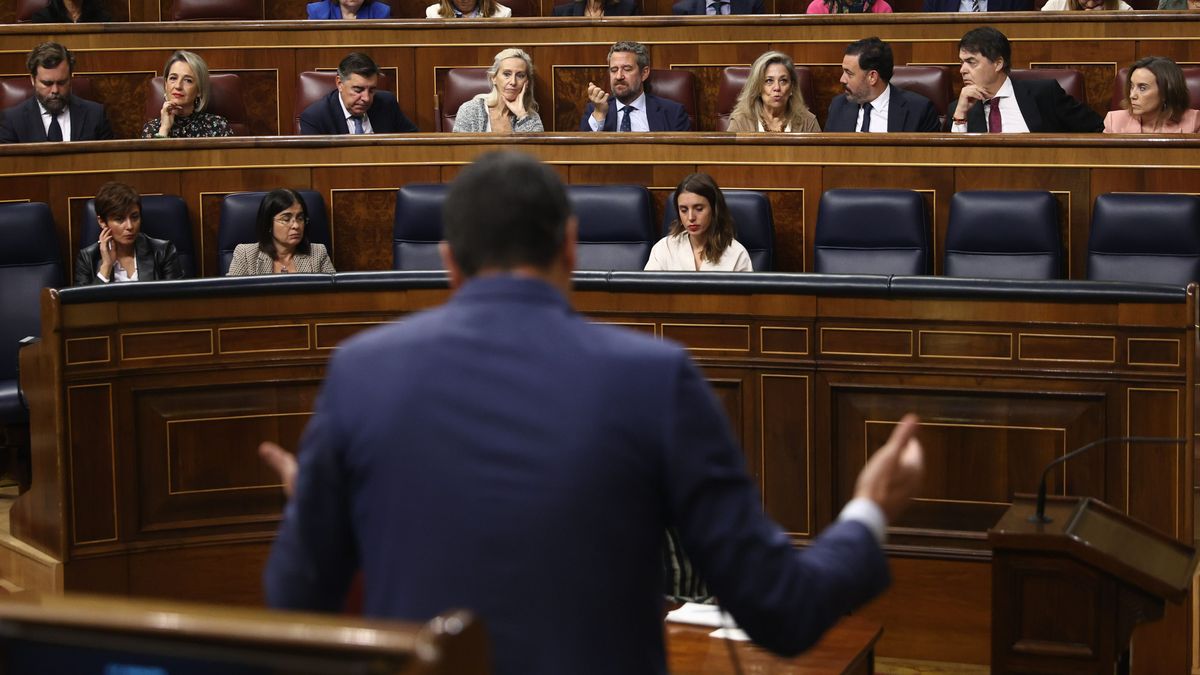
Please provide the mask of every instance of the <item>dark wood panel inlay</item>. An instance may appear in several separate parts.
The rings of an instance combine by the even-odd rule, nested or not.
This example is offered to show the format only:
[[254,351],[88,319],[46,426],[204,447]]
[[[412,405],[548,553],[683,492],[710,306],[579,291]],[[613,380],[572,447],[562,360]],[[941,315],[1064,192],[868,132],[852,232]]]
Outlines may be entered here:
[[208,329],[198,329],[196,330],[162,331],[121,334],[121,359],[128,360],[155,358],[170,358],[207,355],[213,354],[213,340],[212,331]]
[[813,497],[810,482],[811,459],[809,449],[808,376],[763,374],[761,378],[761,416],[772,423],[762,425],[761,470],[761,481],[765,510],[793,535],[812,535],[811,517]]
[[86,338],[70,338],[65,341],[66,359],[67,365],[77,365],[108,362],[111,358],[110,340],[108,336],[99,336]]
[[858,328],[838,328],[822,327],[820,331],[820,350],[822,354],[837,355],[886,356],[911,356],[913,351],[913,330]]
[[601,323],[607,325],[618,326],[623,328],[640,332],[652,335],[656,335],[656,323],[650,323],[628,322],[614,321],[599,321],[595,323]]
[[140,138],[142,129],[147,120],[144,116],[143,104],[152,78],[158,72],[125,72],[92,74],[78,69],[78,74],[87,74],[92,81],[93,97],[104,105],[115,138]]
[[[1172,537],[1180,537],[1180,486],[1178,481],[1182,468],[1182,446],[1168,443],[1157,444],[1140,443],[1126,445],[1122,448],[1127,458],[1136,454],[1136,461],[1130,461],[1125,486],[1128,513]],[[1127,390],[1128,434],[1134,436],[1178,436],[1180,431],[1181,391],[1168,388],[1132,387]]]
[[339,343],[360,332],[385,323],[386,322],[346,322],[342,323],[320,323],[315,325],[316,338],[315,343],[316,349],[331,349],[336,347]]
[[1116,359],[1116,341],[1114,337],[1107,336],[1030,334],[1021,333],[1019,339],[1018,358],[1022,360],[1064,362],[1114,363]]
[[67,398],[69,412],[70,454],[70,473],[72,489],[73,543],[115,540],[118,536],[116,513],[115,468],[112,386],[105,385],[83,385],[68,387]]
[[1128,361],[1129,365],[1139,365],[1173,367],[1180,366],[1181,341],[1177,339],[1129,338],[1127,342]]
[[221,354],[256,352],[270,352],[306,350],[310,348],[308,324],[291,325],[259,326],[220,328],[218,332],[219,350]]
[[1078,616],[1095,617],[1101,613],[1101,582],[1094,569],[1084,565],[1072,564],[1067,569],[1014,562],[1010,574],[1011,585],[1018,607],[1019,625],[1015,627],[1014,651],[1031,655],[1066,657],[1073,659],[1093,658],[1098,651],[1099,628],[1092,622],[1064,622],[1049,614],[1025,609],[1050,605],[1077,608]]
[[761,337],[761,349],[763,353],[793,354],[802,355],[809,353],[808,337],[809,329],[802,327],[762,327],[760,331]]
[[555,131],[579,131],[582,118],[587,106],[587,87],[589,83],[594,83],[607,91],[610,90],[607,69],[603,66],[564,66],[551,67],[551,83],[553,94],[553,122]]
[[681,342],[690,350],[722,350],[746,352],[750,350],[750,327],[746,325],[694,324],[683,324],[663,323],[662,328],[663,337]]
[[396,188],[382,189],[341,189],[332,191],[330,212],[335,246],[333,253],[335,268],[339,271],[389,270],[393,268],[393,234],[391,225],[394,219],[396,200]]
[[246,439],[245,448],[252,449],[257,447],[257,441],[275,437],[279,425],[302,426],[312,413],[275,413],[257,415],[171,420],[166,421],[169,482],[168,493],[172,495],[257,488],[279,487],[279,477],[261,463],[252,461],[230,462],[228,454],[213,451],[214,444],[234,439]]
[[960,331],[919,331],[919,356],[933,358],[990,359],[1000,359],[1004,360],[1012,358],[1012,337],[1009,333]]

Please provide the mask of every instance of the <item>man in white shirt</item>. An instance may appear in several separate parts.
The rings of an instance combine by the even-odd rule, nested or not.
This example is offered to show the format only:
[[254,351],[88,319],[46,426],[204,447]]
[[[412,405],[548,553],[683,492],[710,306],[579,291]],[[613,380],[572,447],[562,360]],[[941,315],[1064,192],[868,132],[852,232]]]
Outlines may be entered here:
[[937,110],[929,99],[919,94],[890,85],[894,69],[893,53],[889,44],[876,37],[870,37],[850,44],[845,52],[841,82],[845,91],[831,102],[825,132],[936,132],[941,130]]
[[629,132],[688,131],[692,128],[686,110],[679,103],[645,93],[644,84],[650,78],[649,51],[640,42],[620,41],[611,46],[608,56],[611,95],[593,83],[588,84],[588,105],[580,124],[580,131],[616,131]]
[[952,132],[1023,133],[1097,133],[1103,131],[1103,122],[1099,115],[1084,104],[1069,96],[1055,80],[1013,80],[1009,75],[1011,68],[1011,46],[1006,36],[995,28],[984,26],[967,32],[959,42],[960,70],[964,83],[952,120]]
[[0,115],[0,142],[8,143],[81,141],[110,139],[114,136],[102,105],[72,96],[71,87],[75,59],[73,54],[62,44],[47,41],[36,46],[28,56],[27,63],[35,95],[22,103],[5,110]]

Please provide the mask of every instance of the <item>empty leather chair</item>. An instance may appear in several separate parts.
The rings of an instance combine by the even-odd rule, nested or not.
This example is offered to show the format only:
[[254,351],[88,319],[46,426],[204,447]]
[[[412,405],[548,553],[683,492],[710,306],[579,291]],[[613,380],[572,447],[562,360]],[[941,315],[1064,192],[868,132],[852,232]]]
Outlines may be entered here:
[[[19,104],[34,96],[34,91],[32,81],[28,75],[19,75],[0,78],[0,111]],[[76,75],[72,76],[72,95],[88,100],[95,101],[93,81],[87,76]]]
[[[336,70],[321,71],[306,71],[299,74],[297,81],[294,127],[293,133],[298,135],[300,131],[299,115],[313,103],[323,98],[336,88]],[[394,85],[391,78],[385,72],[381,72],[377,84],[378,89],[394,93]]]
[[[1189,107],[1193,109],[1200,109],[1200,66],[1181,66],[1185,81],[1190,97]],[[1125,91],[1129,68],[1125,67],[1119,70],[1114,80],[1113,89],[1110,104],[1110,110],[1120,110],[1124,101]]]
[[220,21],[263,20],[263,3],[249,2],[242,0],[174,0],[171,13],[172,20],[179,21],[196,21],[205,20]]
[[[238,244],[258,242],[258,238],[255,230],[258,208],[267,192],[255,192],[233,193],[225,196],[222,201],[218,233],[218,256],[219,274],[223,276],[227,273],[233,257],[233,252]],[[325,204],[320,194],[311,190],[297,190],[305,204],[309,219],[306,233],[309,241],[325,245],[332,259],[333,253],[329,222]]]
[[1167,284],[1183,286],[1191,282],[1200,282],[1200,197],[1180,194],[1105,194],[1097,197],[1094,204],[1088,246],[1087,278],[1093,280],[1122,281]]
[[641,185],[567,185],[566,190],[573,212],[579,219],[576,270],[643,270],[652,244],[652,210],[649,192]]
[[[737,98],[744,86],[750,72],[750,66],[729,66],[724,69],[718,89],[717,102],[717,114],[716,131],[723,131],[728,130],[730,116],[737,102]],[[796,66],[797,80],[795,87],[801,94],[806,104],[810,110],[814,110],[815,92],[811,70],[803,66]]]
[[436,130],[440,132],[452,132],[459,107],[479,94],[489,92],[491,88],[486,67],[472,67],[470,68],[453,68],[447,71],[443,84],[443,89],[436,99],[435,120]]
[[929,270],[929,224],[924,201],[919,193],[909,190],[833,189],[825,192],[820,199],[815,235],[814,269],[817,273],[907,275],[924,275]]
[[[225,118],[236,136],[245,136],[250,135],[248,115],[244,101],[241,79],[236,73],[210,73],[210,100],[204,109],[208,112],[220,115]],[[160,75],[151,79],[148,87],[143,114],[145,120],[159,119],[164,101],[164,79]]]
[[30,22],[34,14],[43,9],[48,5],[48,0],[16,0],[15,7],[15,18],[18,23]]
[[[171,241],[175,245],[184,278],[195,278],[197,269],[197,259],[191,223],[186,204],[181,197],[174,195],[142,195],[141,200],[142,221],[140,230],[150,237]],[[95,209],[94,199],[88,199],[85,205],[83,228],[79,243],[79,249],[89,246],[98,240],[100,231]]]
[[[746,249],[751,261],[752,268],[756,272],[773,270],[773,254],[774,236],[773,215],[770,203],[765,194],[756,191],[723,189],[722,193],[735,227],[735,237]],[[677,215],[670,210],[675,194],[673,190],[666,198],[662,228],[662,236],[666,236]]]
[[689,119],[690,129],[694,131],[699,130],[697,123],[697,89],[694,74],[689,70],[652,69],[650,77],[646,81],[646,90],[655,96],[668,99],[678,103],[684,107]]
[[1047,191],[968,191],[958,193],[952,198],[946,235],[943,274],[949,277],[997,278],[1004,279],[1055,279],[1061,276],[1061,250],[1058,201]]
[[410,184],[399,189],[397,193],[393,233],[393,270],[444,270],[438,246],[443,237],[442,209],[449,186],[445,184]]
[[17,376],[19,341],[26,337],[39,335],[41,323],[40,290],[45,287],[59,287],[63,281],[63,272],[53,219],[49,207],[43,203],[0,204],[0,424],[18,424],[27,419],[27,413],[20,402]]
[[1088,104],[1085,81],[1082,73],[1076,69],[1053,68],[1019,69],[1014,67],[1009,74],[1015,80],[1047,80],[1052,79],[1056,80],[1067,94],[1084,104]]
[[948,108],[952,99],[952,79],[949,69],[941,66],[895,66],[890,84],[924,96],[932,102],[938,113],[940,121],[944,124],[948,114]]

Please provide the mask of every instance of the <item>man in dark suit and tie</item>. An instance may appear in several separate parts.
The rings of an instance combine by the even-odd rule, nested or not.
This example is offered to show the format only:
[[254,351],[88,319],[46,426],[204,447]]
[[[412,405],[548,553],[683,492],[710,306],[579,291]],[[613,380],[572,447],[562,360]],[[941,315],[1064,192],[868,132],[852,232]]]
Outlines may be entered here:
[[1032,11],[1036,9],[1032,0],[924,0],[923,12],[961,12],[965,13],[986,12]]
[[674,15],[718,15],[741,14],[764,14],[764,0],[682,0],[673,4],[672,11]]
[[1103,119],[1090,107],[1068,95],[1056,80],[1015,80],[1009,77],[1011,69],[1011,46],[1006,36],[993,27],[985,26],[968,31],[959,42],[959,55],[964,85],[953,116],[951,131],[956,132],[1019,133],[1097,133],[1103,131]]
[[276,608],[339,611],[352,578],[361,570],[366,614],[422,621],[450,608],[470,609],[486,625],[497,675],[650,674],[665,671],[662,618],[662,544],[666,526],[677,527],[685,549],[726,609],[755,641],[777,652],[793,654],[812,645],[824,630],[888,586],[887,562],[881,544],[887,528],[919,487],[924,465],[913,416],[906,417],[859,475],[854,496],[836,520],[801,552],[767,515],[723,411],[704,376],[680,345],[581,318],[569,305],[577,232],[563,185],[554,170],[520,152],[486,154],[456,177],[444,204],[442,256],[456,294],[444,305],[343,341],[333,357],[297,459],[268,443],[261,451],[295,487],[265,571],[267,603]]
[[851,43],[845,51],[841,81],[845,92],[831,101],[825,132],[935,132],[941,129],[936,109],[928,98],[890,84],[894,68],[891,46],[875,36]]
[[336,80],[336,89],[304,110],[300,116],[300,129],[302,135],[372,134],[417,132],[418,128],[402,112],[394,95],[389,92],[378,90],[380,68],[366,53],[354,52],[345,57],[339,65]]
[[631,41],[619,41],[611,47],[608,55],[611,95],[593,83],[588,84],[589,103],[580,124],[580,131],[689,131],[691,127],[687,113],[683,106],[673,101],[645,93],[644,86],[650,75],[650,63],[648,49],[640,43]]
[[74,65],[74,56],[67,48],[55,42],[45,42],[36,46],[29,55],[27,62],[34,90],[34,96],[22,103],[7,109],[0,116],[0,142],[9,143],[75,141],[112,139],[113,133],[102,105],[76,97],[71,95],[71,81]]

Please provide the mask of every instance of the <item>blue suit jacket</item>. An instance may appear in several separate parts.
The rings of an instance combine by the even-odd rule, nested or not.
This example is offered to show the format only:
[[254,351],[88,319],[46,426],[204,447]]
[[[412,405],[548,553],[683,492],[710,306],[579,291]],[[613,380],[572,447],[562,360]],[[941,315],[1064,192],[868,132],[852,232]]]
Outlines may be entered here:
[[[47,140],[40,110],[35,97],[31,97],[22,103],[5,110],[0,115],[0,143],[14,143],[43,142]],[[68,104],[71,118],[71,141],[100,140],[113,139],[113,134],[103,106],[101,104],[71,96]]]
[[[988,4],[987,12],[1030,11],[1036,10],[1032,0],[987,0]],[[960,0],[924,0],[923,12],[959,12]]]
[[660,673],[665,669],[662,635],[662,544],[666,525],[677,526],[686,551],[728,610],[757,642],[789,654],[811,645],[826,627],[882,590],[889,581],[885,557],[865,525],[851,521],[835,524],[799,553],[778,526],[767,519],[721,408],[700,372],[678,345],[583,320],[557,290],[539,280],[498,275],[470,281],[444,306],[356,336],[335,353],[300,449],[298,481],[264,574],[268,602],[272,607],[338,610],[356,569],[363,571],[365,610],[371,616],[423,620],[450,608],[467,608],[485,620],[497,675]]
[[[676,15],[706,15],[706,11],[709,0],[682,0],[672,5],[672,12]],[[731,0],[730,14],[764,14],[764,0]]]
[[[343,115],[343,110],[338,99],[339,92],[336,88],[324,98],[316,101],[303,111],[300,116],[301,135],[315,135],[348,134],[349,130]],[[394,95],[388,91],[377,90],[371,107],[367,112],[374,134],[418,132],[418,128],[402,112]]]
[[[892,85],[888,109],[888,132],[937,132],[943,130],[937,112],[932,102],[922,95]],[[830,106],[825,128],[826,132],[852,132],[857,130],[856,126],[859,106],[849,102],[844,93],[834,98]]]
[[[323,0],[318,2],[307,3],[308,20],[342,19],[340,4],[335,0]],[[356,15],[356,19],[380,19],[391,18],[391,6],[376,0],[366,0]]]
[[[647,93],[645,94],[647,118],[650,132],[669,131],[691,131],[690,120],[684,107],[672,100],[657,97]],[[605,121],[601,131],[617,131],[620,103],[615,98],[610,96],[609,106]],[[589,102],[580,123],[580,131],[591,131],[588,120],[595,107]]]

